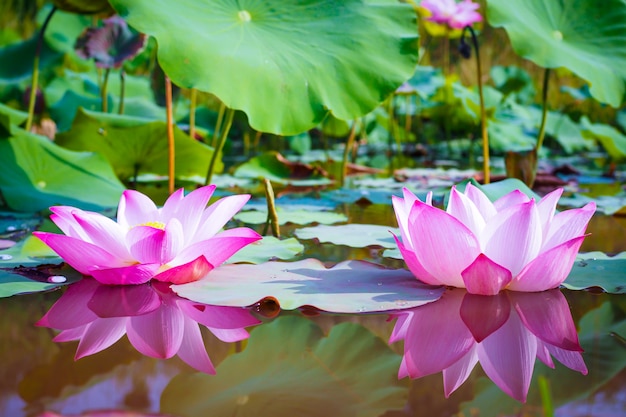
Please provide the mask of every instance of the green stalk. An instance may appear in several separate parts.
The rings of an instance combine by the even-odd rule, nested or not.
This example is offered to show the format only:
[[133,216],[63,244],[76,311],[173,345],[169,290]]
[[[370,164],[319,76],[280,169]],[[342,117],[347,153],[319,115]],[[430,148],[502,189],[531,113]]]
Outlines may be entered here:
[[122,68],[120,72],[120,98],[118,114],[123,115],[124,111],[125,88],[126,81],[125,83],[126,78],[124,69]]
[[190,105],[189,136],[193,139],[195,139],[195,117],[197,101],[197,90],[193,87],[190,92]]
[[262,235],[266,235],[268,230],[268,226],[271,226],[272,234],[275,238],[280,238],[280,227],[275,202],[275,198],[273,188],[269,179],[264,178],[264,183],[267,206],[268,213],[265,227]]
[[490,175],[489,144],[485,106],[484,101],[481,64],[479,46],[475,32],[471,26],[468,26],[472,39],[475,51],[476,65],[480,105],[482,143],[483,147],[483,164],[484,184],[490,184]]
[[225,104],[224,103],[220,103],[220,107],[218,113],[218,115],[214,130],[213,135],[211,142],[211,146],[216,149],[218,138],[218,137],[226,108]]
[[554,417],[554,409],[550,387],[549,382],[545,376],[539,376],[538,379],[539,391],[541,399],[544,417]]
[[170,195],[174,192],[175,180],[175,151],[174,134],[173,121],[172,84],[170,78],[165,74],[165,84],[166,106],[167,138],[168,136],[168,191]]
[[546,124],[547,118],[548,84],[549,86],[550,69],[546,68],[544,72],[543,86],[542,95],[542,115],[540,127],[537,142],[536,149],[537,155],[538,155],[544,140],[545,134]]
[[218,157],[221,153],[224,146],[230,130],[234,116],[235,110],[230,108],[225,111],[225,118],[223,126],[220,129],[220,134],[218,142],[213,152],[205,181],[205,185],[210,184],[214,171],[216,162]]
[[25,128],[28,132],[31,129],[34,117],[34,111],[36,100],[36,94],[38,86],[39,66],[40,58],[44,35],[46,29],[52,17],[57,10],[56,6],[53,6],[46,18],[39,32],[36,47],[33,65],[33,71],[31,83],[31,89],[29,99],[28,112],[28,116]]
[[108,111],[107,89],[108,80],[110,72],[110,68],[106,68],[104,75],[103,83],[101,89],[101,99],[102,103],[101,108],[103,113],[107,113]]
[[345,180],[347,176],[347,169],[348,157],[350,153],[350,149],[353,147],[355,139],[356,133],[357,120],[355,119],[353,123],[347,139],[343,154],[340,184],[342,188],[345,184]]

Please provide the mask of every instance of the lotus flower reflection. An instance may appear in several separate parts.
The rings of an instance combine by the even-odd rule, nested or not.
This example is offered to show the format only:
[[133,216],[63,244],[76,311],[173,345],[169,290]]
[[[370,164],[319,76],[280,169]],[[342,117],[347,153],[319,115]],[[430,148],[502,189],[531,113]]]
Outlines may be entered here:
[[185,196],[182,188],[169,197],[162,208],[158,208],[148,197],[138,191],[126,190],[122,195],[117,214],[117,222],[100,214],[65,206],[51,207],[51,218],[65,235],[42,232],[33,233],[55,251],[70,265],[83,274],[90,275],[103,284],[142,284],[152,279],[179,284],[196,281],[245,246],[260,239],[260,235],[247,227],[219,231],[249,199],[249,195],[239,195],[224,197],[207,208],[207,204],[216,186],[206,186],[197,189]]
[[175,355],[198,371],[213,374],[215,370],[207,353],[198,324],[204,325],[219,339],[226,342],[233,342],[245,339],[250,335],[244,328],[261,323],[246,310],[234,307],[209,306],[178,297],[170,289],[168,284],[158,282],[133,286],[113,286],[103,285],[92,279],[84,279],[69,288],[36,325],[62,330],[53,340],[57,342],[79,341],[75,358],[78,359],[101,351],[116,343],[125,333],[133,346],[144,355],[164,359]]
[[432,207],[432,193],[424,203],[408,190],[403,190],[404,198],[393,197],[393,204],[400,230],[402,242],[396,237],[396,241],[407,265],[417,278],[431,285],[443,285],[466,288],[472,294],[493,295],[504,289],[519,291],[541,291],[559,286],[570,272],[583,239],[586,227],[595,210],[595,203],[590,203],[582,208],[569,210],[555,214],[556,205],[563,189],[556,190],[536,202],[517,189],[492,203],[480,189],[468,183],[464,194],[452,188],[448,205],[445,211]]
[[464,0],[458,3],[454,0],[422,0],[420,6],[428,10],[431,14],[427,19],[439,24],[443,24],[455,29],[462,29],[482,20],[482,16],[476,11],[479,7],[479,3],[474,3],[470,0]]
[[479,361],[487,376],[508,395],[520,401],[525,402],[529,388],[536,358],[554,369],[553,357],[572,370],[587,374],[587,369],[583,360],[576,330],[567,301],[558,289],[539,293],[502,292],[495,296],[483,296],[470,294],[458,288],[446,292],[439,301],[394,315],[398,317],[390,341],[404,340],[404,354],[399,373],[400,378],[407,376],[417,378],[443,371],[444,389],[446,398],[459,387],[469,376],[475,366]]

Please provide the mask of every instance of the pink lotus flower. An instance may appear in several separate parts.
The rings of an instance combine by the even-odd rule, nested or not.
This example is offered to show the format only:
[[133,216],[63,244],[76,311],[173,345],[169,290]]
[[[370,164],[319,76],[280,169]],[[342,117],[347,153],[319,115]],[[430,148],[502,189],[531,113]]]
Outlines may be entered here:
[[462,29],[482,20],[482,16],[476,11],[480,5],[469,0],[464,0],[458,3],[454,0],[422,0],[420,6],[428,10],[432,14],[427,20],[432,21],[439,24],[443,24],[455,29]]
[[443,285],[466,288],[472,294],[493,295],[504,289],[519,291],[541,291],[557,287],[564,281],[571,270],[578,251],[584,239],[586,227],[595,210],[595,203],[590,203],[582,208],[564,211],[555,215],[555,209],[563,189],[558,189],[536,202],[517,189],[492,203],[478,188],[468,184],[464,193],[458,192],[453,186],[446,211],[433,207],[430,193],[425,204],[407,189],[403,190],[404,198],[393,197],[393,204],[402,237],[402,242],[395,238],[406,264],[417,278],[430,285]]
[[220,232],[220,230],[249,199],[249,195],[238,195],[222,198],[207,208],[207,204],[216,186],[205,186],[193,191],[185,196],[182,188],[170,196],[162,208],[158,208],[148,197],[137,191],[126,190],[122,195],[118,209],[116,222],[100,214],[65,206],[51,207],[51,218],[65,235],[42,232],[32,233],[57,252],[69,265],[83,274],[90,275],[103,284],[142,284],[152,279],[179,284],[196,281],[221,264],[246,245],[262,238],[249,228],[236,228]]
[[389,343],[404,339],[404,354],[399,373],[399,378],[408,377],[417,378],[442,371],[446,398],[456,390],[469,376],[478,361],[487,375],[505,393],[521,402],[526,400],[536,358],[554,369],[553,357],[569,368],[587,375],[587,369],[583,360],[576,330],[567,301],[558,289],[539,293],[503,292],[495,296],[479,296],[455,289],[446,292],[441,299],[433,303],[395,314],[398,318]]
[[204,325],[219,339],[226,342],[245,340],[249,335],[245,327],[261,323],[246,310],[234,307],[209,306],[178,297],[170,289],[168,284],[158,282],[133,286],[115,286],[103,285],[92,279],[85,279],[68,287],[69,288],[36,325],[62,330],[53,340],[57,342],[79,341],[75,360],[94,354],[108,348],[126,334],[131,344],[144,355],[156,358],[170,358],[175,355],[194,368],[202,372],[214,374],[215,370],[206,351],[198,323]]

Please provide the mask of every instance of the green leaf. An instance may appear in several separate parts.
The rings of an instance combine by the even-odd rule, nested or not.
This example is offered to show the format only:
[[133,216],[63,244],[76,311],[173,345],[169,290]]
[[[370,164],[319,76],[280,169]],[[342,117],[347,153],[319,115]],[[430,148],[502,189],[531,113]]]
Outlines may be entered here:
[[[3,65],[0,65],[0,85],[4,83],[13,83],[29,79],[32,75],[34,59],[37,41],[37,33],[34,36],[27,40],[0,48],[0,61]],[[44,41],[41,51],[39,65],[40,71],[59,62],[63,55],[50,48],[50,46]]]
[[582,127],[584,136],[599,141],[606,150],[611,158],[616,161],[623,161],[626,157],[626,136],[613,127],[608,125],[599,123],[595,124],[591,123],[585,115],[581,120]]
[[90,210],[99,210],[109,207],[116,207],[124,188],[115,176],[109,164],[102,156],[85,152],[75,152],[59,147],[46,138],[15,128],[13,136],[7,139],[0,139],[0,190],[7,204],[14,211],[40,211],[54,205],[69,205]]
[[616,107],[622,102],[626,89],[626,3],[622,0],[604,0],[600,8],[596,0],[489,0],[487,14],[490,25],[505,28],[517,54],[545,68],[566,67],[591,84],[591,94],[598,100]]
[[298,242],[296,238],[290,238],[281,240],[271,236],[264,236],[262,240],[255,242],[244,247],[227,260],[228,263],[234,263],[243,262],[256,264],[278,259],[285,260],[291,259],[303,252],[304,246]]
[[314,185],[323,185],[333,183],[330,179],[324,177],[321,171],[312,166],[288,161],[281,155],[276,152],[267,152],[254,157],[237,168],[233,176],[240,178],[252,178],[259,179],[266,178],[273,182],[283,184],[290,184],[299,186]]
[[271,0],[261,2],[254,0],[212,0],[201,2],[194,0],[169,1],[165,0],[110,0],[113,6],[135,29],[157,38],[159,63],[177,85],[212,93],[219,97],[228,107],[244,111],[255,129],[266,132],[288,135],[308,130],[323,120],[329,110],[339,119],[350,120],[370,112],[412,74],[417,60],[417,42],[416,17],[411,6],[391,0]]
[[566,288],[576,290],[586,289],[596,287],[601,287],[605,292],[621,294],[626,293],[626,252],[610,257],[601,252],[579,253],[572,269],[572,270],[563,284]]
[[[49,45],[57,51],[65,53],[71,52],[73,53],[76,40],[83,30],[91,25],[92,21],[91,17],[68,12],[60,10],[56,10],[44,34],[44,38]],[[42,24],[50,11],[50,7],[45,7],[40,10],[37,19],[39,24]]]
[[[57,144],[75,150],[86,150],[100,153],[110,162],[119,178],[126,182],[137,174],[146,173],[164,175],[168,174],[168,147],[166,123],[159,121],[141,123],[137,118],[99,113],[87,113],[81,109],[75,119],[71,130],[57,136]],[[206,173],[213,149],[191,138],[174,125],[176,157],[175,164],[177,178],[198,175],[206,175]],[[223,167],[220,160],[216,169],[220,172]]]
[[306,259],[294,262],[269,262],[257,265],[235,264],[223,265],[211,271],[205,278],[192,283],[172,286],[172,290],[181,296],[202,303],[227,306],[248,306],[270,296],[276,299],[282,309],[291,310],[305,305],[313,306],[325,311],[340,313],[351,313],[385,311],[415,307],[435,301],[442,295],[443,289],[422,284],[409,271],[402,269],[387,269],[378,265],[362,261],[344,261],[328,269],[318,259]]
[[29,237],[8,249],[0,251],[0,268],[12,268],[21,266],[30,267],[38,266],[44,264],[59,264],[64,261],[51,249],[40,240],[30,235]]
[[166,388],[161,397],[161,412],[187,417],[202,415],[229,416],[344,416],[377,417],[389,410],[402,408],[405,403],[406,385],[395,376],[401,360],[383,341],[361,325],[349,323],[335,325],[326,338],[318,325],[302,317],[280,317],[274,321],[254,329],[244,351],[227,357],[217,368],[217,375],[195,374],[180,375],[174,378]]
[[10,123],[18,126],[25,122],[28,117],[28,113],[15,109],[4,104],[0,103],[0,114],[7,115],[9,119]]
[[297,229],[294,234],[300,239],[316,239],[320,242],[324,243],[328,242],[337,245],[343,245],[356,248],[362,248],[370,246],[379,246],[385,248],[395,248],[396,244],[393,238],[392,233],[399,235],[399,229],[387,226],[364,224],[348,224],[333,226],[323,225],[312,227]]

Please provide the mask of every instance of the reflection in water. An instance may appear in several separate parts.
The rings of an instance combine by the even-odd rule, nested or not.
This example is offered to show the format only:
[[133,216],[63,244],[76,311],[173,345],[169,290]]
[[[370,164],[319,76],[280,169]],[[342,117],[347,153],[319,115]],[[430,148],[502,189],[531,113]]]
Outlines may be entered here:
[[417,308],[393,314],[398,317],[390,342],[404,339],[404,355],[398,376],[416,378],[443,371],[445,396],[449,396],[467,379],[476,363],[480,362],[485,373],[499,388],[512,397],[522,402],[526,400],[536,357],[551,368],[555,368],[551,356],[569,368],[587,374],[587,369],[581,355],[582,351],[567,301],[558,289],[538,293],[502,292],[494,296],[471,295],[462,289],[448,290],[439,301]]
[[115,343],[125,334],[135,349],[148,356],[156,358],[170,358],[176,355],[185,362],[199,371],[213,374],[215,370],[206,351],[198,323],[204,325],[219,339],[226,342],[240,341],[250,336],[244,328],[260,322],[246,310],[232,307],[210,306],[180,298],[169,289],[169,285],[155,281],[151,284],[128,286],[111,286],[103,285],[92,279],[84,279],[70,287],[37,324],[43,326],[62,330],[53,340],[59,342],[79,340],[76,359],[99,352]]

